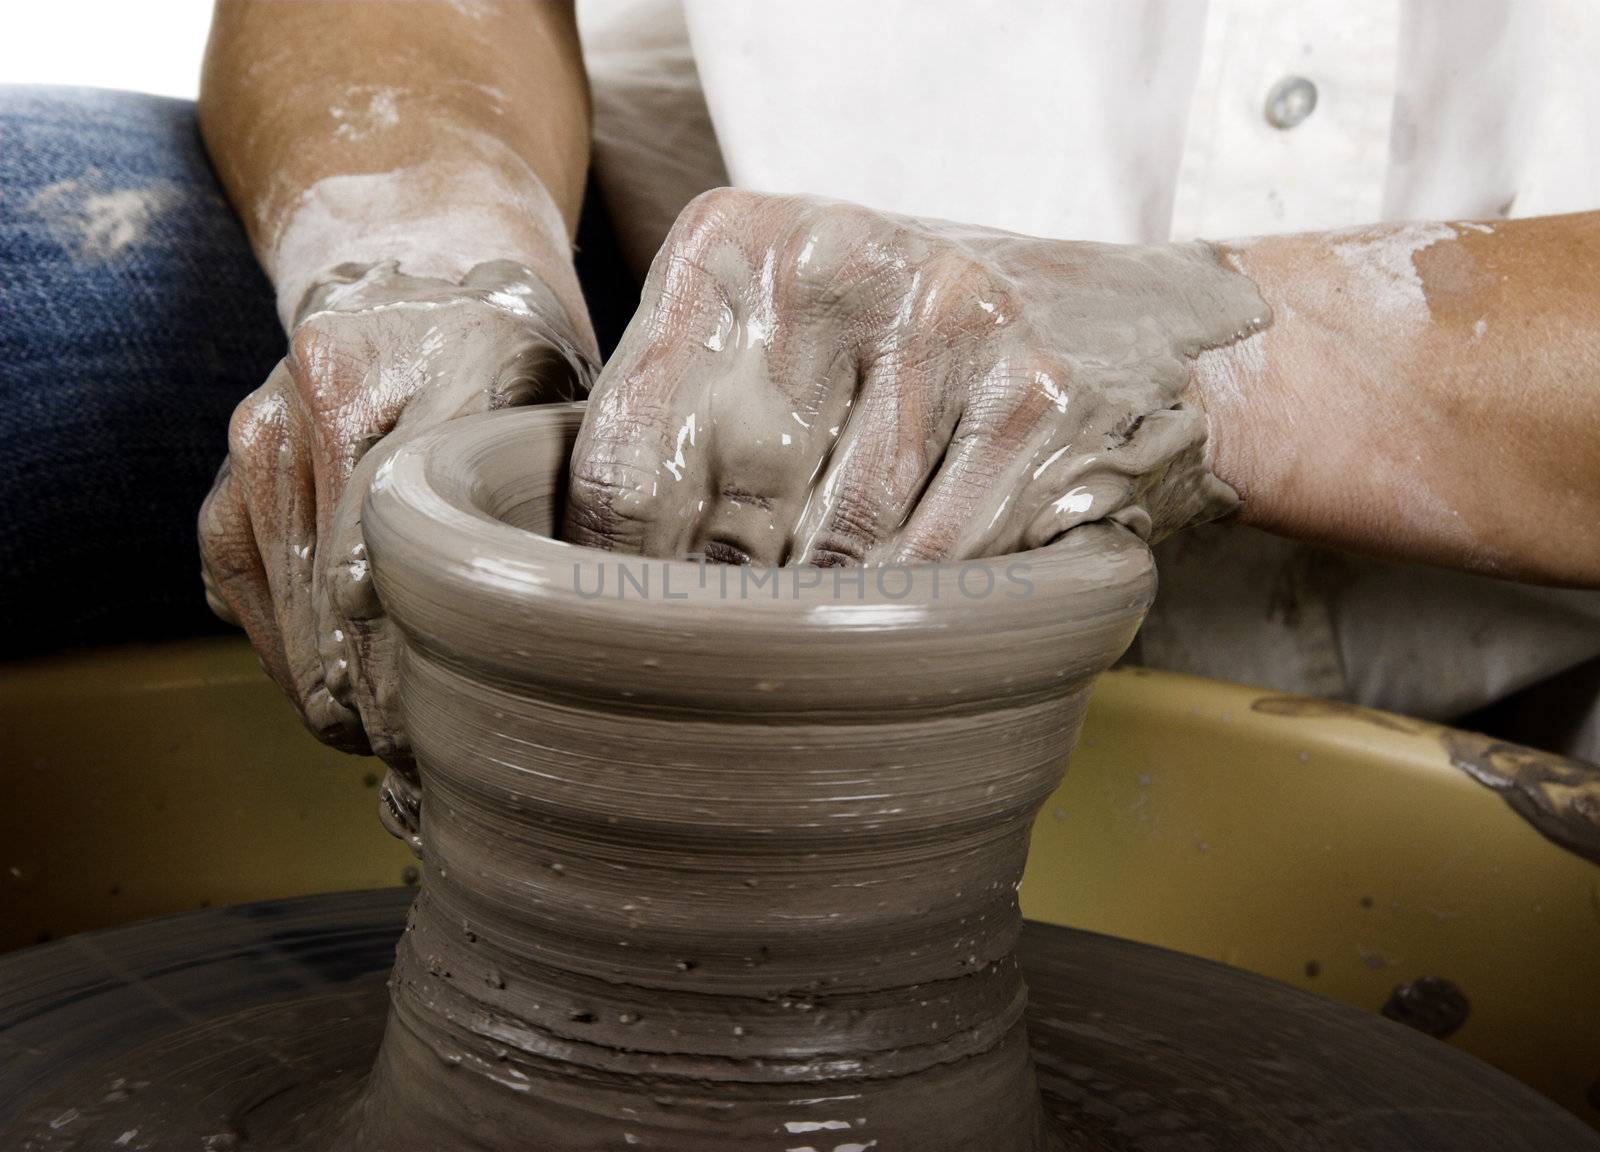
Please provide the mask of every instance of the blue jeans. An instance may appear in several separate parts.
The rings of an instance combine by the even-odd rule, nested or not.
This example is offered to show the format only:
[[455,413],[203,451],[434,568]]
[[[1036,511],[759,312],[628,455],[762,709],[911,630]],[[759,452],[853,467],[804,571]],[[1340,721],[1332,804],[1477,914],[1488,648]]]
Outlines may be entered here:
[[263,381],[285,348],[272,293],[204,154],[190,102],[97,90],[0,87],[0,426],[0,655],[19,655],[73,643],[165,638],[213,629],[200,586],[195,515],[226,452],[227,420],[238,401]]
[[[270,288],[202,149],[193,103],[138,94],[86,89],[0,87],[0,659],[68,645],[163,639],[215,630],[200,585],[195,515],[226,452],[226,429],[233,407],[264,380],[286,347]],[[637,299],[603,219],[597,219],[591,198],[579,243],[580,267],[603,350],[609,350]]]

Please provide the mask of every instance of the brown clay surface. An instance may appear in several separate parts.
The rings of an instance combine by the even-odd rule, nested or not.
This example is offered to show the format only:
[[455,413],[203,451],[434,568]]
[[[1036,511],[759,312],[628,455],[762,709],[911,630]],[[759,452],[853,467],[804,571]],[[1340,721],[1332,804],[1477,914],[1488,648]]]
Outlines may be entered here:
[[332,1137],[338,1147],[796,1148],[827,1132],[831,1148],[902,1142],[923,1152],[1054,1148],[1038,1097],[1023,1021],[1026,994],[1013,949],[1021,921],[1016,898],[1034,814],[1059,782],[1095,676],[1125,648],[1154,590],[1147,548],[1122,526],[1090,524],[1033,553],[950,565],[864,571],[738,568],[615,556],[552,539],[568,452],[582,409],[573,405],[463,419],[404,448],[376,475],[363,522],[382,603],[404,642],[399,698],[419,771],[389,780],[389,821],[419,847],[423,884],[397,955],[390,1022],[373,1076]]

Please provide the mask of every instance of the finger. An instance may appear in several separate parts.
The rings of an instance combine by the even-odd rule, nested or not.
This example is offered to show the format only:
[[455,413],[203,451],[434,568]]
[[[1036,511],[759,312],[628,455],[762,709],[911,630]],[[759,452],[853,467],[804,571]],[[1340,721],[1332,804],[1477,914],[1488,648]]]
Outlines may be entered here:
[[340,503],[330,519],[326,537],[327,559],[319,562],[320,652],[324,667],[336,670],[344,701],[359,714],[372,751],[391,765],[406,766],[410,761],[409,743],[405,737],[398,690],[399,636],[378,601],[362,530],[364,496],[378,468],[400,447],[401,441],[392,435],[366,454],[348,477]]
[[[295,391],[309,419],[318,540],[327,540],[333,533],[333,521],[360,464],[373,447],[395,432],[418,430],[466,414],[577,393],[585,384],[589,366],[577,346],[558,337],[534,338],[519,317],[462,303],[435,310],[420,342],[414,315],[377,313],[363,317],[362,339],[354,339],[347,318],[303,324],[292,343],[291,374]],[[338,566],[322,569],[346,584],[365,585],[365,553],[334,553]],[[341,594],[330,584],[328,595]]]
[[[363,327],[353,328],[345,317],[306,321],[293,335],[289,368],[294,396],[306,420],[313,493],[312,504],[317,544],[310,582],[311,640],[323,683],[332,701],[360,718],[368,746],[375,752],[390,739],[369,727],[356,695],[360,656],[358,644],[341,622],[352,613],[336,611],[330,599],[337,594],[353,600],[371,594],[364,547],[337,529],[337,518],[355,469],[371,447],[394,426],[406,404],[428,383],[427,369],[405,344],[405,329],[391,331],[381,318],[363,317]],[[375,598],[359,615],[378,615]]]
[[861,563],[883,558],[886,544],[906,522],[952,444],[956,429],[971,406],[989,404],[971,365],[990,362],[1004,329],[993,321],[1012,310],[1002,305],[997,314],[994,300],[1005,298],[1006,289],[959,250],[929,251],[915,237],[897,236],[890,248],[916,271],[908,279],[900,263],[875,257],[881,244],[857,245],[863,255],[847,258],[840,268],[847,312],[860,335],[862,390],[841,439],[796,531],[795,552],[802,561],[824,565]]
[[[768,308],[771,344],[725,347],[716,352],[716,370],[699,369],[704,386],[696,413],[709,438],[709,474],[688,535],[687,549],[715,561],[775,566],[791,559],[793,531],[805,512],[811,485],[818,479],[846,426],[855,397],[857,370],[854,351],[838,340],[829,322],[818,320],[779,297]],[[788,349],[798,346],[819,353],[796,358]]]
[[404,336],[377,320],[354,332],[343,317],[314,317],[296,329],[292,339],[288,368],[294,391],[309,423],[317,539],[329,538],[334,514],[353,470],[364,454],[394,426],[405,406],[427,383],[427,374],[405,348],[393,345]]
[[[909,412],[932,396],[931,389],[911,384],[909,405],[898,398],[903,382],[934,359],[906,353],[894,343],[908,310],[896,294],[881,221],[869,211],[793,198],[764,198],[738,206],[747,246],[735,246],[738,261],[721,252],[716,260],[734,304],[731,338],[716,340],[724,372],[715,376],[707,399],[715,462],[710,498],[694,534],[693,548],[712,557],[769,565],[805,560],[803,539],[861,494],[823,486],[842,460],[875,456],[903,472],[914,468],[909,456],[860,439],[863,429],[874,429],[873,441],[908,432],[914,441],[920,418]],[[943,354],[937,336],[922,342]],[[910,362],[908,373],[894,370]]]
[[667,556],[699,551],[712,559],[773,564],[789,559],[794,526],[806,507],[807,492],[830,455],[855,395],[862,331],[874,331],[893,310],[884,299],[881,253],[867,241],[875,225],[873,214],[804,200],[724,190],[699,197],[681,214],[651,271],[638,313],[597,385],[574,456],[565,532],[569,539],[599,547]]
[[695,525],[712,493],[711,445],[715,430],[710,425],[706,395],[728,371],[728,360],[718,355],[736,339],[739,316],[733,300],[702,266],[694,249],[664,250],[651,273],[640,308],[594,387],[587,416],[573,451],[564,533],[576,543],[612,550],[673,557],[691,549]]
[[776,566],[791,560],[793,530],[805,511],[810,484],[817,479],[845,425],[852,387],[840,387],[825,407],[794,405],[764,372],[734,373],[714,385],[704,401],[713,438],[714,467],[698,517],[689,534],[687,549],[715,562]]
[[800,562],[822,566],[863,563],[874,550],[901,528],[949,445],[959,413],[959,398],[950,398],[939,380],[946,367],[941,361],[903,363],[893,356],[872,366],[863,393],[850,411],[847,423],[796,527],[793,552]]
[[1017,498],[1026,493],[1029,479],[1058,424],[1062,397],[1067,396],[1067,374],[1062,366],[1023,359],[1000,362],[971,393],[942,462],[905,524],[880,555],[894,563],[934,562],[972,558],[1012,551],[1031,516],[1031,509],[1018,513]]
[[1188,485],[1162,483],[1169,465],[1185,453],[1200,450],[1205,438],[1204,416],[1184,408],[1154,411],[1141,419],[1110,447],[1098,452],[1069,455],[1038,484],[1030,505],[1036,509],[1020,541],[1019,548],[1040,548],[1082,523],[1108,519],[1119,523],[1144,539],[1150,538],[1155,522],[1183,523],[1191,502],[1201,506],[1209,496],[1193,490],[1204,484],[1205,471],[1196,468]]
[[198,524],[202,563],[208,597],[215,608],[220,601],[222,615],[241,626],[246,632],[265,670],[286,694],[294,698],[293,684],[279,633],[269,585],[256,546],[249,515],[231,460],[225,462],[201,507]]
[[314,484],[308,419],[296,396],[287,368],[280,363],[261,390],[246,402],[237,451],[250,464],[240,475],[240,485],[272,599],[287,670],[304,722],[321,741],[347,751],[366,752],[367,744],[357,715],[334,698],[324,679],[314,604],[314,558],[317,545]]
[[[534,395],[576,386],[582,364],[548,341],[530,338],[525,327],[501,316],[459,313],[437,317],[441,326],[457,325],[438,352],[408,349],[404,359],[420,390],[405,404],[408,388],[391,395],[389,404],[372,408],[361,438],[372,445],[359,456],[336,449],[325,454],[322,465],[330,471],[320,489],[335,497],[332,507],[318,509],[319,556],[315,574],[317,654],[324,676],[340,701],[359,715],[372,751],[394,766],[410,763],[398,692],[398,635],[385,616],[376,592],[362,528],[364,498],[378,469],[414,432],[457,417],[522,402]],[[336,378],[330,387],[336,389],[354,382]],[[343,371],[339,365],[327,364],[329,372]]]
[[202,560],[201,567],[201,577],[208,607],[216,617],[225,623],[242,629],[242,624],[231,608],[223,598],[218,586],[204,560],[205,542],[202,538],[201,543]]

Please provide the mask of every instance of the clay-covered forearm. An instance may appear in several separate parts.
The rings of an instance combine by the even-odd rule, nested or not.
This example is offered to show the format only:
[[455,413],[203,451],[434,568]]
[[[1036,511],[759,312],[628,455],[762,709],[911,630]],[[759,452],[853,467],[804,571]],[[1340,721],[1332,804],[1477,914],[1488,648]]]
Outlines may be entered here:
[[1277,532],[1391,556],[1540,581],[1600,585],[1600,212],[1512,221],[1387,225],[1345,232],[1270,238],[1222,245],[1225,258],[1255,281],[1275,314],[1270,328],[1246,341],[1202,355],[1194,389],[1210,420],[1214,471],[1243,495],[1245,521]]
[[280,315],[290,324],[307,292],[335,267],[398,261],[404,273],[456,280],[485,260],[508,260],[527,266],[556,293],[577,329],[589,331],[570,262],[570,237],[575,227],[588,163],[588,95],[570,2],[348,3],[338,0],[219,0],[201,80],[200,121],[207,149],[279,294]]

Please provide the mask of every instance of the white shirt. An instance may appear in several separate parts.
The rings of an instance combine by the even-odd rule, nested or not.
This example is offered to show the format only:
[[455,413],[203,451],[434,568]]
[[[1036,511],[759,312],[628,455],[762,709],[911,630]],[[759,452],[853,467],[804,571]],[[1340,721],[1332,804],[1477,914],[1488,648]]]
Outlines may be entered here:
[[[962,220],[1043,236],[1128,243],[1336,228],[1377,221],[1538,215],[1600,207],[1600,4],[1593,0],[1010,0],[997,4],[919,0],[808,0],[804,3],[693,0],[584,0],[579,9],[596,101],[597,166],[614,214],[631,233],[647,218],[655,243],[639,242],[648,257],[687,198],[718,183],[834,196],[897,212]],[[1275,127],[1265,110],[1275,84],[1298,76],[1315,88],[1315,109],[1294,127]]]
[[[1400,219],[1494,219],[1600,208],[1600,0],[1010,0],[996,4],[915,0],[580,0],[579,15],[595,98],[595,166],[625,253],[641,275],[681,207],[699,191],[722,184],[831,195],[891,211],[979,223],[1042,236],[1130,243],[1318,230]],[[1600,594],[1546,589],[1352,557],[1227,526],[1182,534],[1160,548],[1164,589],[1141,634],[1139,658],[1155,665],[1449,720],[1600,659]],[[1268,108],[1275,87],[1314,88],[1315,108],[1290,127],[1272,123]],[[1571,729],[1567,751],[1600,763],[1600,700]]]

